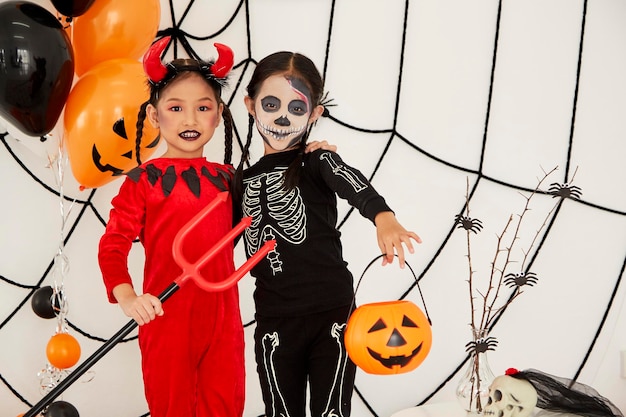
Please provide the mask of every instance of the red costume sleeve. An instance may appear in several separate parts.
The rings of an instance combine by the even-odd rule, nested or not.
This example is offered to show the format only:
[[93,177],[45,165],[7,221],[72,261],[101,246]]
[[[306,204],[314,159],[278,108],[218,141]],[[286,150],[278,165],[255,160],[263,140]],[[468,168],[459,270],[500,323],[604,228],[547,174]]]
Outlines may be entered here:
[[143,182],[136,183],[127,177],[121,186],[118,194],[112,201],[112,207],[109,220],[104,234],[100,239],[98,255],[98,259],[109,301],[113,304],[117,302],[112,292],[115,287],[124,283],[133,284],[128,268],[128,256],[134,240],[141,235],[145,214],[145,200]]

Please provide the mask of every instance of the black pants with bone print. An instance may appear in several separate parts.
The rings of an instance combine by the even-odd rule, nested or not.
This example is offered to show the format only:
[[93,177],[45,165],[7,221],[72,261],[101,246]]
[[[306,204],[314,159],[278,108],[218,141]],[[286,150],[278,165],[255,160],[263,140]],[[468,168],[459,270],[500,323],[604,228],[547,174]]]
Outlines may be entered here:
[[266,417],[302,417],[306,416],[307,382],[310,388],[310,408],[312,417],[350,417],[351,403],[356,367],[348,357],[343,342],[343,335],[350,307],[346,306],[335,310],[297,317],[256,317],[255,342],[255,351],[257,367],[265,408]]

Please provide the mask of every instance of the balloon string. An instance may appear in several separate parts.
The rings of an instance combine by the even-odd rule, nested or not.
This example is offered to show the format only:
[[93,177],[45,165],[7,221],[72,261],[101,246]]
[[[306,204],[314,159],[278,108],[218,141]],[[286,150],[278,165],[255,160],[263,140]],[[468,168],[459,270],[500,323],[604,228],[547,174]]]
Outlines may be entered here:
[[54,290],[52,296],[51,302],[54,309],[58,308],[57,315],[57,333],[68,332],[68,328],[66,316],[68,308],[64,287],[64,280],[68,272],[69,266],[69,262],[64,253],[65,235],[65,229],[69,214],[73,205],[74,201],[66,213],[64,186],[64,182],[66,159],[62,139],[60,138],[58,142],[57,154],[52,164],[53,169],[58,190],[60,219],[59,241],[57,251],[54,260],[53,276]]

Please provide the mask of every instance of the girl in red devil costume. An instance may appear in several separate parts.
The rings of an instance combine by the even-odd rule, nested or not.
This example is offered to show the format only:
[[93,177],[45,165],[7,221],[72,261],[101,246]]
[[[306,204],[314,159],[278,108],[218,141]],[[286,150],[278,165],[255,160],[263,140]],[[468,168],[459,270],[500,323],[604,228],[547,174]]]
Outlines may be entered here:
[[[232,148],[232,118],[229,110],[221,98],[221,91],[233,63],[233,52],[224,45],[216,44],[219,54],[216,62],[177,59],[163,66],[160,56],[170,39],[164,38],[154,44],[144,58],[144,67],[149,79],[150,98],[139,110],[138,133],[142,130],[145,118],[158,129],[167,146],[164,155],[139,166],[128,173],[112,203],[109,221],[99,244],[99,262],[109,300],[120,305],[124,313],[139,323],[139,342],[146,399],[152,417],[238,417],[242,415],[244,404],[244,339],[239,307],[238,290],[236,286],[220,292],[206,292],[191,282],[180,289],[180,294],[170,299],[164,309],[155,294],[160,294],[181,272],[172,255],[172,243],[175,235],[187,222],[221,192],[229,190],[233,169],[230,163]],[[220,204],[205,221],[193,229],[183,248],[187,260],[196,259],[232,229],[233,222],[232,205],[229,197],[227,204]],[[132,243],[138,237],[146,251],[142,294],[138,295],[133,286],[127,262]],[[202,270],[202,278],[218,281],[222,280],[234,271],[232,242]],[[203,148],[212,138],[221,118],[225,119],[225,162],[221,164],[207,161],[203,156]]]

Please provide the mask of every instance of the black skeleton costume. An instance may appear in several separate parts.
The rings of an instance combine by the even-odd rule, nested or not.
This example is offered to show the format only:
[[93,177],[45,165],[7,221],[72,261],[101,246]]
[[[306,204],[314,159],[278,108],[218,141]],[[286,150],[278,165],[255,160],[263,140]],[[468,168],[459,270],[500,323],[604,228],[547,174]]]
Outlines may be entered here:
[[[255,299],[257,319],[257,327],[255,336],[257,361],[262,387],[265,398],[271,398],[267,416],[304,416],[304,405],[297,399],[306,388],[306,374],[310,379],[312,416],[349,416],[355,368],[347,356],[343,344],[343,332],[353,298],[353,278],[342,256],[340,233],[336,228],[337,216],[337,196],[346,200],[364,216],[373,222],[378,213],[391,210],[383,199],[359,171],[345,164],[335,152],[318,150],[304,156],[302,172],[298,186],[290,191],[283,187],[284,172],[299,151],[298,149],[266,155],[244,172],[244,185],[242,207],[244,216],[253,216],[253,222],[243,235],[247,257],[253,255],[267,240],[276,239],[276,247],[250,272],[256,279]],[[301,374],[292,368],[302,366],[302,378],[293,376]],[[297,357],[299,348],[303,350],[308,357]],[[319,357],[325,357],[324,362],[314,362]]]

